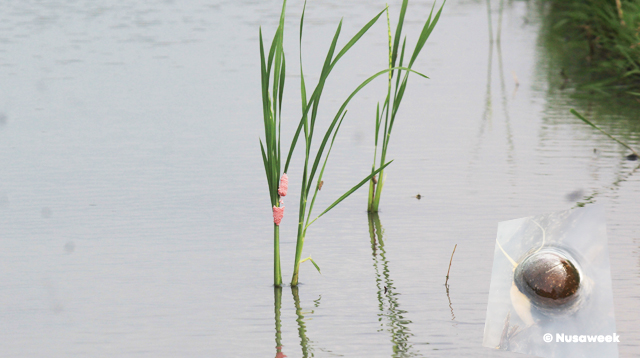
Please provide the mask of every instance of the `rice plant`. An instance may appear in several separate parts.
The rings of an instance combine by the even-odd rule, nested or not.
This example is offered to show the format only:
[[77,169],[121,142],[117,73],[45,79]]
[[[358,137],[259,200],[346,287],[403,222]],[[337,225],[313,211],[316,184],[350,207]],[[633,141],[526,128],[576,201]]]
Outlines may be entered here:
[[[302,251],[308,227],[320,217],[329,211],[367,182],[375,175],[384,169],[391,162],[382,162],[379,168],[373,168],[370,174],[327,207],[323,212],[312,220],[311,217],[313,208],[332,147],[340,127],[347,113],[346,107],[354,96],[363,88],[376,78],[397,69],[414,72],[421,76],[427,77],[408,68],[398,67],[384,69],[369,77],[353,90],[344,102],[329,124],[316,151],[312,152],[312,144],[318,117],[318,108],[327,78],[337,63],[353,46],[377,21],[386,10],[382,10],[365,25],[336,54],[337,44],[343,26],[340,21],[325,59],[318,82],[309,98],[307,93],[302,62],[302,39],[306,1],[303,9],[300,22],[300,83],[302,115],[290,145],[283,172],[281,169],[281,127],[282,117],[281,113],[286,71],[286,64],[283,46],[284,23],[286,4],[284,0],[279,24],[267,57],[265,53],[261,29],[260,33],[260,50],[263,112],[266,148],[261,139],[260,141],[263,161],[269,189],[274,221],[274,286],[282,286],[279,246],[279,226],[284,214],[283,198],[286,194],[288,187],[288,178],[287,173],[294,150],[301,134],[304,138],[305,150],[305,158],[302,177],[296,249],[293,274],[291,285],[295,287],[298,283],[300,264],[308,260],[320,271],[319,267],[311,257],[301,259]],[[312,190],[314,195],[307,205]]]
[[[320,271],[319,267],[311,257],[302,259],[302,252],[307,230],[310,225],[366,183],[375,175],[386,167],[390,162],[382,163],[378,169],[374,168],[370,174],[340,197],[315,218],[311,221],[311,215],[316,198],[322,184],[322,179],[331,150],[337,134],[346,114],[346,107],[353,97],[363,88],[377,77],[393,70],[392,68],[384,69],[371,76],[364,81],[349,95],[333,118],[328,128],[325,132],[320,145],[316,152],[312,153],[311,149],[317,121],[318,108],[326,79],[339,59],[346,54],[357,41],[372,27],[386,10],[385,8],[375,16],[334,56],[338,39],[341,33],[342,21],[340,21],[327,54],[321,73],[320,78],[311,96],[307,99],[305,79],[302,62],[301,45],[300,48],[300,65],[302,116],[293,140],[285,168],[287,170],[293,149],[302,130],[305,142],[305,160],[301,188],[296,250],[291,285],[297,286],[299,278],[299,268],[301,263],[309,261]],[[301,44],[304,24],[304,8],[300,23],[300,44]],[[313,195],[308,206],[309,196],[313,189]],[[317,179],[314,177],[320,168]],[[323,162],[321,169],[319,166],[321,161]]]
[[[266,150],[261,138],[260,143],[269,190],[274,220],[274,286],[278,287],[282,285],[279,242],[279,225],[285,208],[280,203],[281,194],[287,195],[282,190],[278,191],[281,180],[285,185],[286,177],[280,173],[281,163],[280,138],[281,116],[281,106],[282,102],[286,69],[283,47],[283,37],[286,0],[284,0],[278,27],[270,48],[267,61],[265,55],[261,27],[259,31],[261,67],[261,84]],[[271,85],[272,92],[268,91]],[[276,97],[273,99],[271,93]],[[273,73],[273,80],[270,79]]]
[[[403,40],[397,69],[395,65],[398,60],[398,55],[408,0],[403,0],[399,18],[394,37],[392,40],[388,11],[387,15],[388,34],[389,42],[388,50],[389,58],[389,67],[387,95],[381,110],[378,102],[376,113],[374,158],[372,168],[372,177],[369,183],[368,212],[377,212],[384,183],[384,171],[380,171],[379,181],[374,174],[378,152],[378,144],[381,139],[381,147],[379,161],[381,167],[385,162],[392,129],[402,100],[405,92],[409,74],[413,65],[437,23],[441,14],[444,2],[434,17],[435,2],[425,23],[406,68],[402,67],[405,59],[406,35]],[[380,131],[384,118],[384,130]],[[394,74],[397,78],[393,84]],[[404,70],[404,77],[401,79]]]

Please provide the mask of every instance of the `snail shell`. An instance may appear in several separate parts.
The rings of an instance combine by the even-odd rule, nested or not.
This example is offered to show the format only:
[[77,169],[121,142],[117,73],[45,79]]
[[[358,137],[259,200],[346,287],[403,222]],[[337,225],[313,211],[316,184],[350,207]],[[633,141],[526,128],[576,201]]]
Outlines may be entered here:
[[541,312],[550,315],[562,314],[574,312],[580,302],[581,276],[578,264],[571,256],[561,250],[553,249],[545,249],[526,256],[517,267],[514,273],[514,281],[519,291],[529,298],[532,304],[538,308]]

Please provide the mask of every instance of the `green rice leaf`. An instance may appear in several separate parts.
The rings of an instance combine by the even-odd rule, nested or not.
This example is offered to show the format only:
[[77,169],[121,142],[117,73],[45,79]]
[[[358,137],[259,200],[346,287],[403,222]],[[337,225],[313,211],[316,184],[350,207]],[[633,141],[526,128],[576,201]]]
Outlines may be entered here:
[[314,266],[321,275],[321,271],[319,267],[311,257],[309,257],[309,260]]
[[268,102],[268,90],[269,74],[266,69],[266,66],[264,54],[264,49],[261,29],[260,27],[259,34],[260,51],[261,67],[261,79],[262,89],[263,111],[263,116],[265,123],[265,131],[268,125],[267,121],[268,117],[268,110],[269,106]]
[[365,25],[342,49],[335,58],[331,64],[331,68],[333,68],[340,58],[360,39],[375,23],[379,18],[387,9],[387,7],[383,10]]
[[[338,132],[343,120],[347,113],[347,111],[345,111],[337,126],[333,136],[328,150],[321,170],[317,180],[317,184],[321,182],[326,165],[333,145]],[[310,204],[307,217],[307,223],[311,215],[317,194],[318,194],[319,188],[316,184],[313,197]]]
[[[311,128],[315,126],[315,120],[317,113],[317,108],[324,86],[324,82],[337,62],[366,32],[378,19],[386,9],[383,10],[364,26],[342,49],[334,59],[330,62],[330,66],[326,68],[327,62],[326,59],[319,82],[308,101],[306,108],[303,105],[303,113],[291,143],[285,164],[285,173],[289,166],[292,155],[297,143],[300,133],[307,122],[307,116],[310,110],[312,111],[311,118]],[[327,59],[331,59],[335,50],[335,44],[340,33],[342,21],[341,21],[335,35],[329,52],[331,56],[328,53]],[[309,143],[313,135],[312,128],[306,134]],[[301,35],[303,17],[301,23]],[[303,77],[300,81],[304,81]],[[304,9],[303,14],[304,17]]]
[[284,54],[282,54],[282,62],[280,78],[279,91],[279,117],[281,117],[282,105],[284,87],[285,83],[286,67],[286,63]]
[[[428,77],[418,72],[408,68],[400,67],[395,67],[380,71],[377,73],[371,76],[360,84],[349,96],[344,102],[327,130],[318,150],[312,169],[309,176],[308,183],[312,183],[316,171],[318,167],[325,147],[339,119],[350,101],[359,91],[376,78],[381,75],[397,69],[413,72],[427,79]],[[306,196],[308,194],[309,187],[308,186]]]
[[[406,36],[405,36],[402,47],[401,51],[400,60],[398,65],[401,66],[403,66],[404,55],[405,51],[406,40]],[[396,89],[398,88],[399,84],[401,71],[399,71],[396,80]]]
[[269,162],[267,157],[265,153],[264,147],[262,143],[261,139],[259,139],[262,154],[263,162],[268,183],[268,185],[270,193],[272,192],[272,184],[270,180],[269,169]]
[[342,20],[341,20],[334,36],[325,60],[317,87],[312,96],[312,98],[315,94],[316,97],[313,102],[313,106],[311,114],[310,129],[308,134],[307,141],[308,147],[312,139],[315,125],[320,98],[326,80],[332,68],[331,64],[333,56],[341,30]]
[[[381,124],[380,108],[379,104],[380,102],[377,103],[376,114],[376,119],[375,134],[374,143],[377,148],[379,134],[380,122]],[[375,159],[374,157],[374,161],[375,163]]]
[[[402,31],[406,11],[408,4],[408,0],[403,0],[398,23],[395,34],[393,45],[392,56],[391,67],[395,67],[397,56],[399,43]],[[401,62],[399,66],[402,66]],[[406,42],[406,36],[405,39]]]
[[306,261],[310,261],[315,267],[320,274],[321,274],[320,268],[319,267],[311,257],[309,255],[309,257],[302,260],[300,260],[300,264],[304,263]]
[[392,160],[383,165],[382,167],[376,170],[344,194],[339,198],[317,217],[312,221],[305,226],[308,227],[319,218],[329,211],[349,196],[367,182],[375,175],[381,171],[394,161]]
[[413,54],[408,66],[410,69],[419,54],[438,21],[444,6],[447,0],[445,0],[436,15],[433,19],[433,21],[431,21],[432,16],[435,5],[435,1],[431,11],[431,12],[427,21],[420,35]]

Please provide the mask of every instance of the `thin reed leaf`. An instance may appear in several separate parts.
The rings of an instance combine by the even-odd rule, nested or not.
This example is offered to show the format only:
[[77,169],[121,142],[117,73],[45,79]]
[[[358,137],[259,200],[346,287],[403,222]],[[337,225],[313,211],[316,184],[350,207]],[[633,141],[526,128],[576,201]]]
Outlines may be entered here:
[[365,25],[352,39],[348,41],[335,58],[331,64],[331,70],[338,61],[344,54],[350,50],[353,45],[376,23],[379,18],[387,9],[387,7],[383,10]]
[[617,139],[588,120],[574,109],[571,109],[570,112],[577,117],[589,125],[603,133],[620,144],[632,151],[636,156],[640,157],[640,154],[637,152],[631,147],[625,143]]
[[319,273],[321,274],[321,271],[319,267],[311,257],[311,256],[308,257],[300,261],[300,264],[305,263],[303,262],[309,261],[313,264]]
[[[259,139],[263,161],[265,169],[265,173],[267,178],[270,193],[272,192],[271,187],[272,189],[272,184],[270,179],[269,166],[269,161],[265,152],[263,144],[261,139]],[[272,206],[273,204],[273,198],[271,198]]]
[[[376,114],[376,119],[375,138],[375,146],[379,145],[378,144],[378,137],[380,126],[381,121],[380,108],[380,102],[377,103]],[[375,163],[375,159],[374,157],[374,161]]]
[[[302,107],[303,115],[302,122],[304,123],[305,135],[305,139],[308,135],[308,131],[307,110],[307,99],[306,86],[304,78],[303,66],[302,61],[302,40],[303,30],[304,18],[306,7],[306,0],[305,0],[302,13],[300,22],[299,43],[299,52],[300,74],[300,84]],[[285,167],[286,169],[288,166],[288,160]],[[296,137],[297,139],[297,132]]]
[[338,26],[334,36],[325,60],[321,73],[317,88],[313,95],[317,95],[313,100],[313,107],[311,115],[310,124],[310,128],[308,133],[307,142],[307,146],[309,146],[312,140],[314,131],[318,108],[320,102],[320,98],[324,87],[325,82],[331,70],[331,65],[333,56],[341,30],[342,24],[342,19]]
[[308,181],[312,182],[323,152],[325,147],[334,128],[342,113],[350,101],[359,91],[376,78],[381,75],[387,73],[396,69],[402,69],[406,71],[415,73],[424,78],[429,78],[425,75],[420,73],[409,68],[397,67],[393,67],[395,68],[386,69],[379,72],[371,76],[361,83],[349,96],[344,102],[340,108],[338,112],[334,118],[321,143],[319,148],[313,165],[310,173]]
[[[336,137],[343,120],[347,113],[347,111],[345,111],[341,118],[335,131],[333,136],[328,150],[321,170],[318,177],[317,183],[321,182],[328,159]],[[307,224],[311,214],[319,189],[317,184],[309,207],[307,219]]]
[[[391,63],[391,67],[395,67],[397,56],[398,48],[400,40],[406,12],[408,4],[408,0],[403,0],[403,1],[397,26],[393,43],[392,58]],[[402,62],[400,62],[399,66],[402,66]],[[404,44],[403,46],[403,53],[404,51]],[[405,41],[406,43],[406,36]]]
[[436,15],[433,19],[433,21],[431,21],[432,16],[435,5],[435,1],[431,11],[431,12],[427,21],[420,35],[413,54],[409,63],[408,67],[411,67],[421,51],[423,47],[436,25],[438,21],[444,6],[447,0],[445,0]]
[[[307,116],[312,106],[316,108],[315,112],[317,112],[317,104],[321,95],[324,86],[324,82],[339,59],[343,57],[346,52],[364,35],[379,18],[385,10],[383,10],[371,19],[341,50],[335,58],[327,70],[325,72],[326,60],[318,83],[307,103],[303,108],[303,114],[294,135],[287,157],[285,164],[285,172],[287,172],[293,152],[300,134],[307,120]],[[301,20],[300,36],[302,36],[302,25],[304,17],[304,8]],[[339,35],[342,22],[341,21],[335,36]],[[332,45],[334,51],[336,45]],[[312,127],[315,123],[315,120],[313,120]],[[333,52],[330,47],[330,51],[333,55]],[[307,134],[312,137],[311,133]],[[300,81],[304,81],[303,77]],[[312,117],[315,118],[315,117],[312,113]]]
[[[405,51],[406,40],[406,36],[405,36],[402,47],[401,52],[399,64],[397,65],[402,66],[403,66],[404,55]],[[398,88],[400,79],[401,77],[401,71],[399,71],[396,80],[396,89]]]
[[340,197],[319,215],[312,221],[306,225],[305,229],[315,222],[315,221],[328,212],[345,199],[358,189],[367,182],[375,175],[381,171],[394,161],[393,160],[388,162],[368,176]]
[[286,67],[286,63],[285,58],[283,53],[282,57],[282,61],[280,77],[279,89],[278,112],[278,116],[281,117],[283,94],[285,85]]

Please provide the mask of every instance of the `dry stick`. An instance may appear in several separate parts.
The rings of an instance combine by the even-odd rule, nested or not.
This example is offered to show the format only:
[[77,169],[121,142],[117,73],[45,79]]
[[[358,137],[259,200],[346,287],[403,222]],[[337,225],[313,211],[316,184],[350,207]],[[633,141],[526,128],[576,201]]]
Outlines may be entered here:
[[445,287],[448,283],[448,282],[450,270],[451,265],[453,256],[457,247],[457,243],[454,247],[451,257],[449,266],[448,271],[446,276]]

